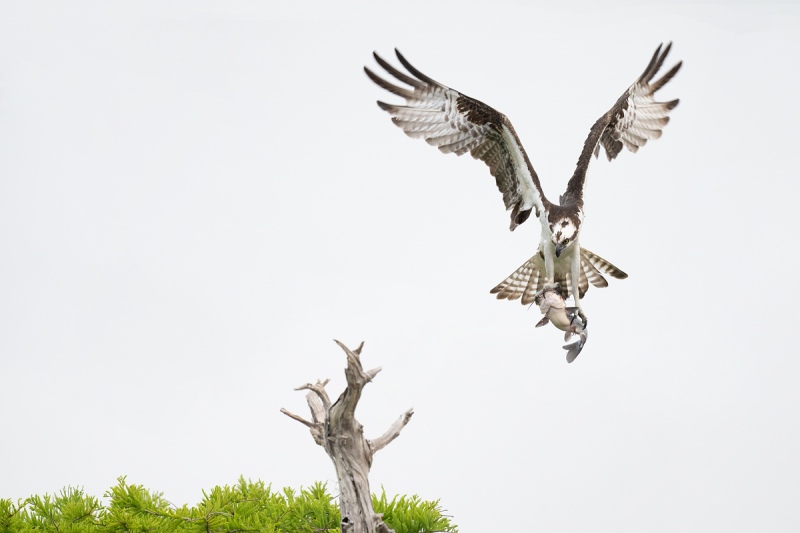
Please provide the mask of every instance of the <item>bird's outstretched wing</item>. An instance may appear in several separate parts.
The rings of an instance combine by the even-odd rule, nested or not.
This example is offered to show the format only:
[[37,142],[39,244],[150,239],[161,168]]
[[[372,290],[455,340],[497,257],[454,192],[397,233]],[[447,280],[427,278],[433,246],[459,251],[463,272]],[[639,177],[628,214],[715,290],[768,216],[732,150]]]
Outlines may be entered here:
[[671,48],[670,42],[662,51],[662,44],[657,48],[644,72],[625,92],[617,101],[612,108],[596,121],[587,137],[574,174],[568,184],[566,193],[562,196],[561,204],[571,201],[582,201],[582,196],[586,173],[592,155],[598,157],[601,146],[604,150],[610,162],[621,152],[623,146],[634,153],[649,140],[660,138],[662,129],[669,121],[669,112],[678,105],[679,99],[663,102],[656,101],[654,96],[680,69],[683,62],[679,62],[656,81],[652,81],[662,66]]
[[[506,299],[513,300],[521,298],[521,304],[526,305],[534,301],[535,294],[544,288],[546,278],[545,273],[544,257],[539,248],[537,253],[489,292],[496,294],[498,299]],[[605,287],[609,284],[602,274],[602,272],[618,279],[626,279],[628,275],[606,260],[586,249],[581,247],[581,263],[579,287],[579,295],[582,299],[589,286],[589,282],[596,287]],[[554,281],[561,285],[561,296],[565,299],[573,293],[572,279],[569,261],[556,261],[554,265],[555,269]]]
[[[382,78],[365,66],[365,72],[370,79],[382,88],[406,100],[406,105],[396,105],[377,101],[380,107],[392,115],[392,121],[411,137],[424,139],[444,153],[454,153],[459,156],[469,151],[474,158],[482,160],[489,168],[503,197],[506,209],[511,211],[511,230],[526,220],[532,209],[539,214],[547,202],[536,174],[510,122],[505,116],[489,106],[435,81],[412,66],[399,51],[395,50],[398,59],[411,75],[400,71],[375,53],[375,60],[389,74],[395,78],[391,83]],[[406,86],[397,86],[396,81]]]

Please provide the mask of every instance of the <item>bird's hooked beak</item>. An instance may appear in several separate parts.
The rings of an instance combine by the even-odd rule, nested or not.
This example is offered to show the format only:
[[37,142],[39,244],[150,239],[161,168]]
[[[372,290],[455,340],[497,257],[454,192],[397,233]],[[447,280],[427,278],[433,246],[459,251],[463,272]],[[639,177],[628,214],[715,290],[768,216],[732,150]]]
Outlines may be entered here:
[[560,256],[563,251],[567,246],[568,245],[562,242],[561,243],[557,243],[555,247],[555,253],[556,257],[560,257]]

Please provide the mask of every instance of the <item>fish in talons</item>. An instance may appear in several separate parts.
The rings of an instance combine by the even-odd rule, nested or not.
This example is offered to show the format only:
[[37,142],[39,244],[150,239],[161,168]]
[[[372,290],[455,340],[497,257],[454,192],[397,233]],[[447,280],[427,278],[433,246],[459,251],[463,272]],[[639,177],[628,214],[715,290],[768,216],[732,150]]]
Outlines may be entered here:
[[557,328],[565,332],[565,342],[569,341],[573,335],[578,335],[580,340],[562,347],[567,350],[566,359],[568,363],[573,362],[577,357],[585,345],[588,335],[586,325],[588,321],[581,314],[577,307],[567,307],[560,293],[560,288],[546,288],[535,296],[534,301],[545,316],[535,325],[539,327],[551,323]]

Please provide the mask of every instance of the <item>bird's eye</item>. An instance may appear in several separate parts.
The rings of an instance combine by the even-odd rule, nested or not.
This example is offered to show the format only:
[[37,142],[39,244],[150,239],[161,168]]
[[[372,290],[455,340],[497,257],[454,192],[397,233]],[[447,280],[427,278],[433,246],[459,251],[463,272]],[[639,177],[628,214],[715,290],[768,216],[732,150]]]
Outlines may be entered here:
[[570,240],[571,239],[567,238],[565,240],[564,238],[563,245],[565,246],[569,244]]

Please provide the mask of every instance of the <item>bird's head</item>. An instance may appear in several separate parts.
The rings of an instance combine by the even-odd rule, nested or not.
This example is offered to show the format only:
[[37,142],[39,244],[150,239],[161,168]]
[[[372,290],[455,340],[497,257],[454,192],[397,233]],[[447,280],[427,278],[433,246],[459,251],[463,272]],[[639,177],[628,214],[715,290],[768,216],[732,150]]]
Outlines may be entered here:
[[576,221],[569,217],[559,218],[559,219],[550,225],[552,236],[552,241],[555,246],[555,250],[556,258],[560,256],[562,252],[578,240],[580,220]]

